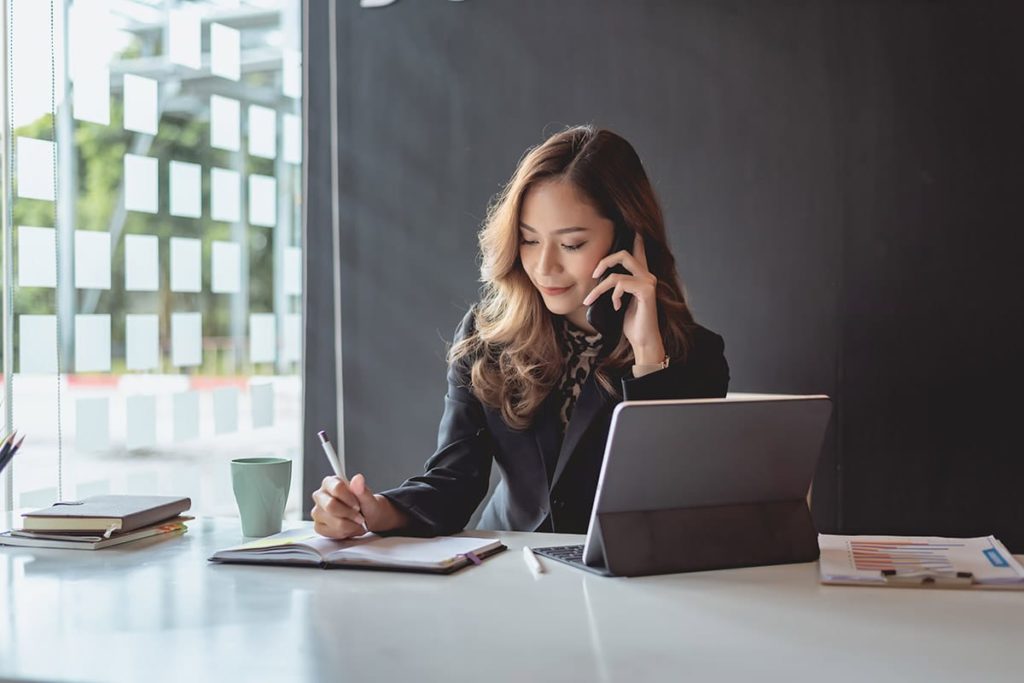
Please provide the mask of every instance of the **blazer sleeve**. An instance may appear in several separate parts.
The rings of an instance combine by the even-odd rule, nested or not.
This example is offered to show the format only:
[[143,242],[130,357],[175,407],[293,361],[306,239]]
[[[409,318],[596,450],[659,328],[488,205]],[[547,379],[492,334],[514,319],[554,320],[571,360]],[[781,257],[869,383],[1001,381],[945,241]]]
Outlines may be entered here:
[[668,368],[636,378],[631,371],[622,379],[623,400],[656,400],[723,397],[727,394],[729,379],[729,368],[724,353],[724,342],[722,337],[698,325],[694,331],[689,352],[685,362],[671,363]]
[[[493,440],[486,422],[483,406],[469,388],[469,363],[459,363],[457,367],[449,364],[443,414],[439,425],[436,452],[425,462],[425,473],[406,480],[400,487],[380,492],[400,509],[407,513],[412,521],[410,526],[390,532],[396,534],[420,536],[445,535],[462,531],[473,513],[488,491],[493,451]],[[455,331],[455,342],[472,333],[474,312],[472,308]]]

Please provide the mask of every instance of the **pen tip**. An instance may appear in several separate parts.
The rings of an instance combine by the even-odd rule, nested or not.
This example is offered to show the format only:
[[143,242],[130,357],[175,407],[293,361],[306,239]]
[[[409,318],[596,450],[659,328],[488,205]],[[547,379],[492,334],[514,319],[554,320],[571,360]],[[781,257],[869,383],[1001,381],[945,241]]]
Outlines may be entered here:
[[325,430],[320,430],[317,434],[320,440],[323,442],[328,440],[328,438],[327,434]]

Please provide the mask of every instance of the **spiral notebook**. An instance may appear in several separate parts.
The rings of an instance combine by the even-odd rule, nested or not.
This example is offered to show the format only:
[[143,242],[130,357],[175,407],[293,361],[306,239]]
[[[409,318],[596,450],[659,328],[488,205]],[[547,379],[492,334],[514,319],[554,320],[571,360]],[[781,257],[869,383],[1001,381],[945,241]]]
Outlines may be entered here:
[[340,541],[323,537],[307,528],[284,531],[272,536],[217,551],[209,560],[213,562],[310,566],[325,568],[353,568],[440,573],[450,573],[471,564],[479,564],[483,558],[506,549],[499,539],[453,536],[426,538],[398,537],[383,537],[370,533],[356,538]]

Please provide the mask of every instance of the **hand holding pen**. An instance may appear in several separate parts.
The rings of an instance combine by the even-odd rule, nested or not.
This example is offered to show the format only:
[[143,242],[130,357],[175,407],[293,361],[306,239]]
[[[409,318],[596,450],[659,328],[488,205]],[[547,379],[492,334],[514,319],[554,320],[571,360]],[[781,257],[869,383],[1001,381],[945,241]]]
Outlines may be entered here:
[[340,461],[325,432],[321,431],[318,436],[326,456],[335,475],[324,478],[321,488],[312,494],[315,505],[311,511],[311,517],[314,522],[314,530],[321,535],[331,538],[342,539],[361,535],[369,531],[389,531],[409,524],[405,514],[392,505],[386,497],[374,494],[367,484],[362,474],[356,474],[350,482],[346,477]]
[[2,472],[13,458],[15,454],[21,446],[24,440],[24,435],[15,442],[16,432],[12,431],[3,441],[0,445],[0,472]]

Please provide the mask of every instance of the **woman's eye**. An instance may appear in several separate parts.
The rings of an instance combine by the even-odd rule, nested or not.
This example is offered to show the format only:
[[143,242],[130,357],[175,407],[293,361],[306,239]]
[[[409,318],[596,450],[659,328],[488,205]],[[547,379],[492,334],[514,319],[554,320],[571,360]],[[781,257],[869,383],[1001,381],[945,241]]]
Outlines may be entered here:
[[[584,246],[587,242],[583,242],[576,244],[562,244],[561,247],[566,251],[572,252],[578,250]],[[530,246],[539,244],[539,241],[535,240],[529,240],[524,237],[520,237],[520,245],[525,246]]]

